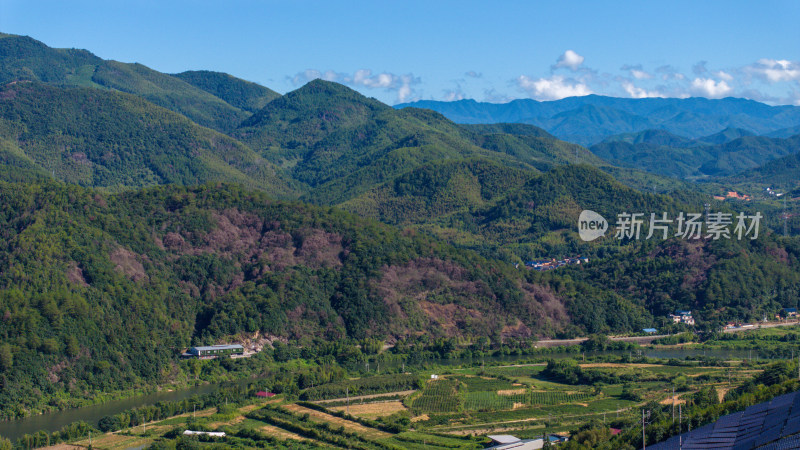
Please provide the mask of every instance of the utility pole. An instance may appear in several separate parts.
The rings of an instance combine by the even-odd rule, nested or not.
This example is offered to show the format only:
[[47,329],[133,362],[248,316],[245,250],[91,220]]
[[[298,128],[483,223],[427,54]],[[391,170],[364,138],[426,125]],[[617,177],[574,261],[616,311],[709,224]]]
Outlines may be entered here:
[[679,448],[682,449],[682,409],[680,404],[679,407]]
[[643,408],[642,413],[642,435],[643,443],[642,441],[643,446],[642,449],[645,450],[646,448],[646,444],[645,425],[645,411]]

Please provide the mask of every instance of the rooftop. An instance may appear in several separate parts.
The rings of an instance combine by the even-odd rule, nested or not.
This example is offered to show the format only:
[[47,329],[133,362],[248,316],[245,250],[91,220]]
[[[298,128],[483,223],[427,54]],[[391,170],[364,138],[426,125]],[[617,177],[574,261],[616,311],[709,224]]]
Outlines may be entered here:
[[646,445],[649,450],[686,449],[745,449],[760,448],[779,449],[800,448],[800,397],[800,391],[776,397],[769,401],[751,406],[739,412],[720,417],[717,421],[654,445]]
[[242,345],[236,344],[226,344],[222,345],[202,346],[190,347],[199,351],[217,350],[236,349],[243,349]]

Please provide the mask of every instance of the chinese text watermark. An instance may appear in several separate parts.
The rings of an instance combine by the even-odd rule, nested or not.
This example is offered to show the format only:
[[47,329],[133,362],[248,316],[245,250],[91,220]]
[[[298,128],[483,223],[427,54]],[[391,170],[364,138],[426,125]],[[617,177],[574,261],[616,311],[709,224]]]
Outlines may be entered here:
[[[682,239],[707,239],[718,240],[722,238],[729,239],[734,237],[739,240],[746,238],[753,240],[758,239],[760,222],[763,217],[760,212],[750,215],[741,212],[737,214],[718,212],[710,212],[704,215],[700,213],[688,213],[680,212],[676,217],[670,217],[667,212],[646,214],[642,213],[630,213],[624,212],[617,215],[614,239],[659,239],[664,240],[674,237]],[[609,225],[605,218],[593,211],[585,210],[580,215],[578,223],[580,237],[585,241],[591,241],[605,235]]]

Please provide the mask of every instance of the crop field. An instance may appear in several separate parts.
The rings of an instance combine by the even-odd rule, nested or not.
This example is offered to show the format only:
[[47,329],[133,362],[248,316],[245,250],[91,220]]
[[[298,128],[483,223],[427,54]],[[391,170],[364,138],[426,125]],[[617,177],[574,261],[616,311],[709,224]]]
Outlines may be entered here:
[[456,412],[460,410],[462,405],[462,401],[458,391],[458,380],[451,380],[441,379],[439,380],[432,380],[428,382],[423,391],[421,396],[417,397],[412,404],[412,409],[416,414],[433,413]]
[[[92,447],[111,449],[149,445],[178,437],[185,428],[226,432],[227,436],[213,441],[243,448],[261,447],[280,449],[331,448],[381,449],[386,448],[426,449],[485,448],[487,434],[513,434],[519,437],[534,437],[546,432],[570,432],[591,421],[621,428],[637,426],[642,406],[651,401],[662,402],[675,392],[677,402],[690,402],[700,387],[714,386],[720,397],[733,386],[759,374],[763,367],[750,363],[707,365],[683,361],[670,364],[665,361],[661,363],[588,362],[579,365],[584,375],[594,377],[601,372],[606,380],[624,380],[620,382],[585,384],[565,384],[546,377],[541,366],[510,366],[485,369],[472,367],[441,373],[438,379],[429,379],[430,374],[370,377],[349,380],[312,390],[316,397],[329,397],[329,400],[301,401],[279,395],[268,401],[254,400],[237,405],[215,407],[158,421],[93,437]],[[342,387],[352,388],[363,396],[346,399],[335,397]],[[71,443],[88,447],[88,440],[83,438]],[[416,390],[391,390],[415,386]]]

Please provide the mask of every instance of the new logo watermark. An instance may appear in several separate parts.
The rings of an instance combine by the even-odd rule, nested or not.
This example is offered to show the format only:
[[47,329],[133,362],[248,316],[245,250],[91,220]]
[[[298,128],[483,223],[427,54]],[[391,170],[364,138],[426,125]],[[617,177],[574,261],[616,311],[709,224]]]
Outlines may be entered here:
[[580,213],[578,224],[579,226],[579,234],[581,239],[588,242],[596,239],[604,235],[608,228],[608,222],[599,214],[590,210],[585,210]]
[[[739,240],[748,237],[753,241],[758,238],[760,222],[763,217],[759,211],[750,216],[741,211],[737,216],[731,213],[713,212],[706,213],[704,219],[702,213],[688,213],[680,212],[674,219],[669,217],[667,212],[649,214],[649,221],[645,213],[630,213],[624,212],[617,215],[614,237],[618,239],[643,239],[660,238],[665,240],[671,237],[677,237],[683,239],[698,239],[703,238],[715,240],[723,238],[730,239],[734,237]],[[599,214],[590,210],[583,210],[580,215],[578,221],[578,229],[581,239],[588,242],[604,236],[609,227],[608,221]],[[646,236],[642,230],[646,226]]]

